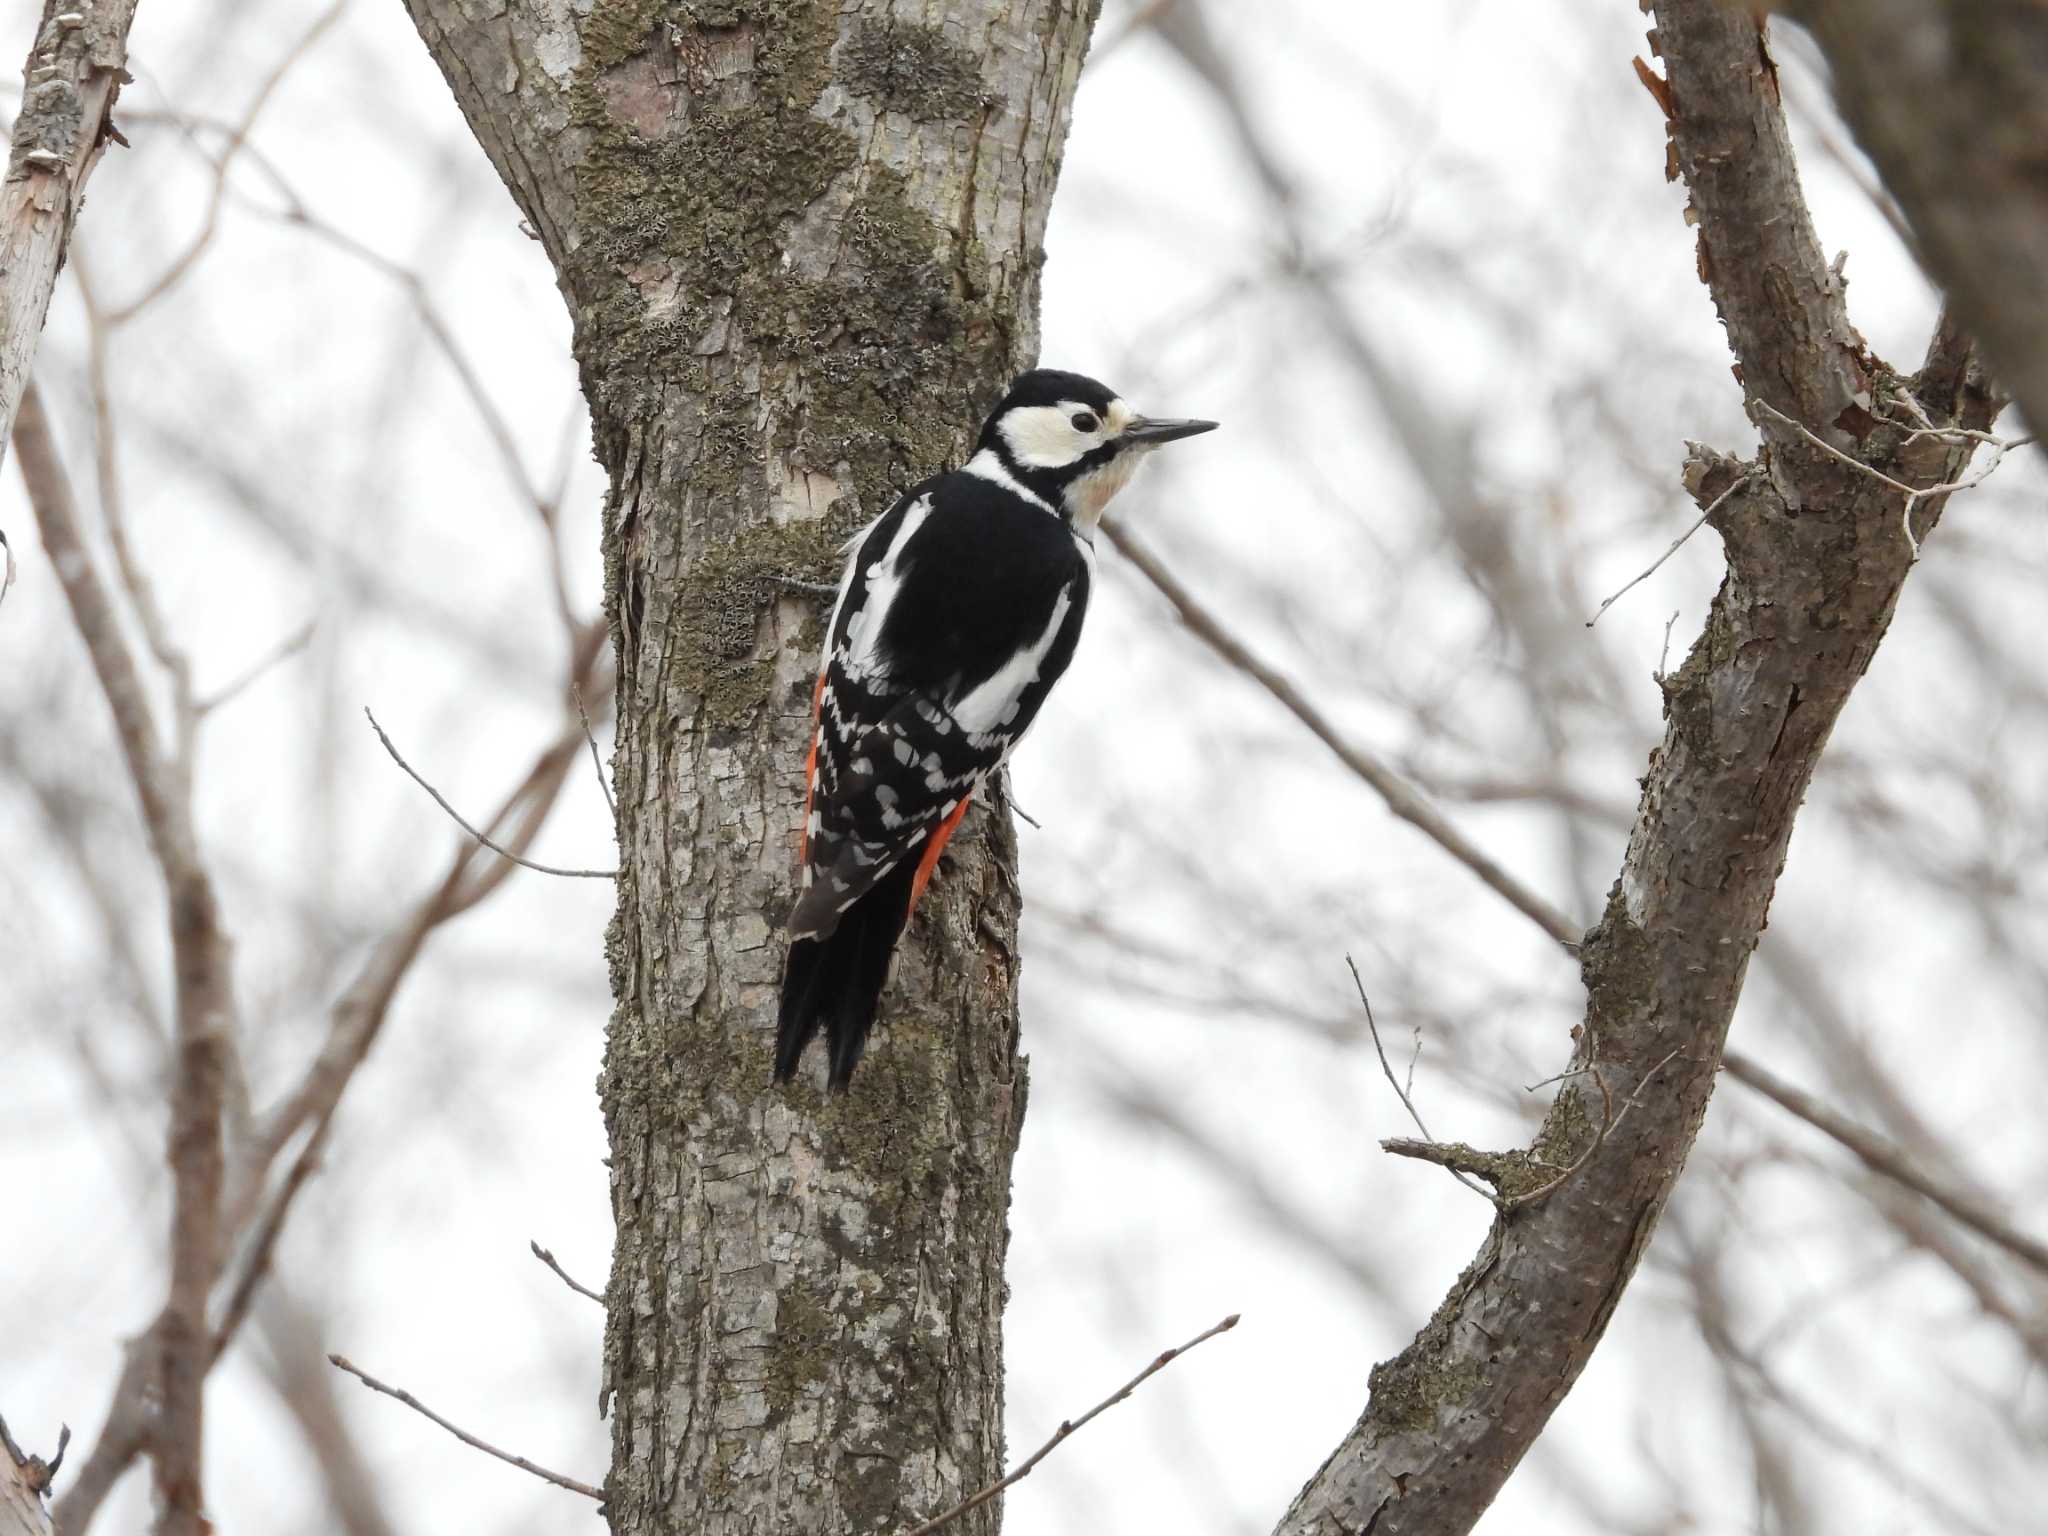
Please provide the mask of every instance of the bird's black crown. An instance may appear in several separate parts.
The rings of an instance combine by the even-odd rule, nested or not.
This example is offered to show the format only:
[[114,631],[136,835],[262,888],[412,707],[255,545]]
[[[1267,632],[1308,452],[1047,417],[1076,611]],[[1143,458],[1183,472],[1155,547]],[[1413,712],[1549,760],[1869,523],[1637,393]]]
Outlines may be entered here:
[[1117,393],[1098,381],[1075,373],[1050,369],[1033,369],[1018,376],[992,411],[983,429],[980,446],[994,446],[996,423],[1007,412],[1018,407],[1055,406],[1068,401],[1077,402],[1100,414],[1105,413]]

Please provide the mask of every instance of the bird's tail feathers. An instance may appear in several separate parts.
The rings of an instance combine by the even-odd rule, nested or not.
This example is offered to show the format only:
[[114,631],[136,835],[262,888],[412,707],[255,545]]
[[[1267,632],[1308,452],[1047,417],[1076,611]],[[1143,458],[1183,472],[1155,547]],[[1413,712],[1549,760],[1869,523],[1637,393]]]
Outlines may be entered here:
[[774,1076],[777,1082],[789,1082],[809,1041],[822,1029],[828,1046],[828,1087],[844,1091],[860,1059],[888,978],[891,956],[908,916],[917,862],[906,859],[884,876],[844,913],[830,934],[815,938],[797,938],[791,942],[780,1007]]

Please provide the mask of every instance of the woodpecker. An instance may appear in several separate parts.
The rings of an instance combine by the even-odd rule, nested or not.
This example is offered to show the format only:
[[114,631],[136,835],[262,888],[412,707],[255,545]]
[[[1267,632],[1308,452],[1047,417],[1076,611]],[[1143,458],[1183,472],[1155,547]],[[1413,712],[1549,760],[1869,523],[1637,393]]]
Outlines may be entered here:
[[876,1014],[895,945],[979,783],[1005,762],[1072,658],[1085,615],[1094,567],[1093,536],[1104,508],[1157,446],[1214,429],[1214,421],[1147,419],[1104,385],[1074,373],[1036,369],[1019,376],[990,415],[966,464],[915,486],[850,541],[815,691],[798,898],[790,915],[774,1077],[789,1081],[810,1038],[824,1031],[831,1089],[847,1087]]

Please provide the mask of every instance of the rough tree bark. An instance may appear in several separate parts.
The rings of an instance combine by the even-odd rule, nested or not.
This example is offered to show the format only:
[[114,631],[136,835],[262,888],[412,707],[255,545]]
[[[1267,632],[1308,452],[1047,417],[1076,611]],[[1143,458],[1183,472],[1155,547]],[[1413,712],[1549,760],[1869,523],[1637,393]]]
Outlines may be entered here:
[[45,0],[36,38],[25,64],[23,104],[14,122],[7,174],[0,186],[0,458],[3,454],[35,357],[54,285],[87,182],[108,137],[111,110],[126,75],[126,44],[138,0]]
[[[550,256],[571,310],[598,455],[612,478],[603,527],[608,593],[618,657],[619,907],[607,942],[616,1002],[602,1080],[618,1238],[608,1298],[604,1397],[615,1417],[608,1513],[616,1532],[875,1531],[912,1523],[1000,1473],[1004,1219],[1025,1080],[1016,1052],[1014,845],[1006,814],[971,816],[906,941],[879,1037],[845,1099],[769,1088],[770,1048],[801,796],[801,759],[824,604],[782,580],[831,581],[840,542],[911,482],[960,452],[978,409],[1035,352],[1039,246],[1095,0],[964,0],[945,6],[780,0],[407,0],[470,123]],[[991,1532],[993,1507],[961,1525]]]
[[1929,273],[1949,294],[1964,325],[1980,339],[1995,376],[2013,395],[2032,430],[2048,430],[2048,7],[2035,0],[1786,0],[1785,11],[1808,29],[1829,61],[1839,107],[1912,226]]
[[51,1522],[43,1498],[51,1480],[51,1468],[43,1458],[23,1452],[7,1431],[4,1420],[0,1420],[0,1536],[50,1536]]
[[[1282,1536],[1463,1532],[1478,1520],[1587,1363],[1646,1246],[1704,1116],[1737,997],[1785,858],[1796,812],[1838,715],[1883,638],[1912,558],[1898,493],[1826,454],[1752,402],[1763,447],[1746,463],[1696,446],[1684,476],[1725,546],[1729,570],[1689,658],[1663,682],[1666,735],[1652,754],[1624,865],[1581,955],[1588,999],[1565,1081],[1533,1149],[1503,1155],[1436,1147],[1433,1156],[1492,1178],[1505,1200],[1480,1251],[1409,1348],[1373,1369],[1366,1412],[1280,1521]],[[1673,166],[1689,186],[1700,269],[1724,322],[1746,396],[1797,420],[1834,446],[1915,487],[1951,480],[1968,449],[1926,439],[1905,444],[1906,396],[1940,421],[1984,429],[1996,409],[1963,341],[1946,319],[1919,374],[1905,379],[1872,355],[1849,321],[1840,283],[1821,256],[1800,194],[1764,30],[1749,10],[1710,0],[1659,0],[1652,43],[1669,70],[1653,87],[1669,116]],[[1930,499],[1915,522],[1923,539],[1941,509]],[[1537,1195],[1583,1155],[1577,1174]]]

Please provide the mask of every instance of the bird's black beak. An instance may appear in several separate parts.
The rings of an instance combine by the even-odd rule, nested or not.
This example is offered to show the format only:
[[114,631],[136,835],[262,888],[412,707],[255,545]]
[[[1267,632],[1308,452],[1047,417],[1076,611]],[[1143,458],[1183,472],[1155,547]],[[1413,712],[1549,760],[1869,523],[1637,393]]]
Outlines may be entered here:
[[1215,430],[1220,423],[1204,420],[1157,420],[1140,418],[1125,429],[1121,435],[1124,442],[1146,445],[1157,445]]

